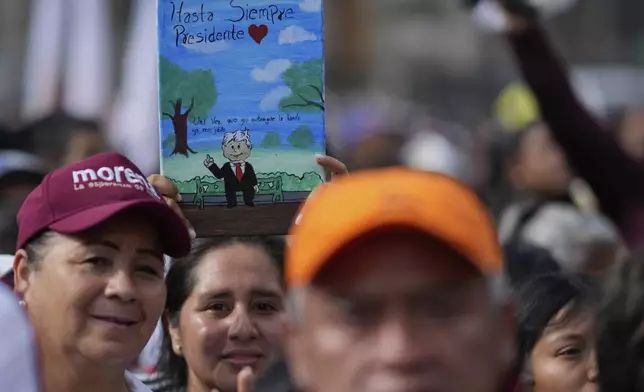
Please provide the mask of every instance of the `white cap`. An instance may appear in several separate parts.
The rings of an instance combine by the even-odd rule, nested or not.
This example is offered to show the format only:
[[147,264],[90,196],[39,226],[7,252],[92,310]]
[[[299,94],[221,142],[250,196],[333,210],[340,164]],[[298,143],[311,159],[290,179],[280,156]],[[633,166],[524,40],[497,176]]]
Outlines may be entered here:
[[13,266],[14,259],[14,255],[10,255],[0,254],[0,277],[4,276],[12,270]]

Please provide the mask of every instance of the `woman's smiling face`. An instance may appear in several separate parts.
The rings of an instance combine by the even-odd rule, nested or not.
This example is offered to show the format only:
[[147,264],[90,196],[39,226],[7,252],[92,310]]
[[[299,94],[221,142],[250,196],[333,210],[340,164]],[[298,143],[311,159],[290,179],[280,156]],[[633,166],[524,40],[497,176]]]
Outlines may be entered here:
[[178,323],[169,327],[175,353],[184,357],[188,365],[188,385],[198,384],[221,390],[235,390],[237,374],[243,367],[251,366],[256,374],[264,370],[280,356],[285,330],[283,303],[283,293],[278,272],[268,254],[261,247],[245,244],[233,244],[207,252],[193,273],[194,287],[182,308]]

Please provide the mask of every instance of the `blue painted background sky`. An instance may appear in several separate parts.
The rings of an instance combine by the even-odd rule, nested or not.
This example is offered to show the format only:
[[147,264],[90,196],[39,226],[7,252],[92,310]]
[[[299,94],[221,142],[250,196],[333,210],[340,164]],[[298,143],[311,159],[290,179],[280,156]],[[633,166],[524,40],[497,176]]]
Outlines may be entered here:
[[[293,9],[293,19],[280,21],[276,20],[274,24],[266,20],[244,20],[236,23],[236,28],[246,31],[243,40],[187,45],[175,45],[177,17],[172,21],[173,0],[158,0],[159,54],[188,71],[196,69],[213,69],[218,95],[217,101],[210,114],[221,120],[228,131],[238,130],[241,126],[228,126],[224,121],[229,117],[246,117],[279,115],[277,107],[281,98],[290,95],[290,91],[282,81],[281,74],[289,63],[300,62],[323,57],[323,42],[321,0],[291,0],[273,2],[265,0],[233,0],[233,5],[258,8],[274,4],[281,8],[289,7]],[[183,4],[183,12],[199,12],[203,3],[205,11],[212,11],[215,15],[214,21],[184,24],[187,30],[199,32],[214,25],[217,31],[230,30],[233,23],[225,19],[237,18],[240,12],[230,6],[230,0],[203,1],[185,0]],[[253,144],[259,144],[267,131],[280,131],[284,144],[290,132],[300,125],[308,125],[320,143],[316,149],[320,149],[324,143],[324,126],[323,113],[300,114],[300,122],[276,122],[269,124],[249,124]],[[193,124],[189,123],[189,144],[192,148],[212,144],[219,147],[223,133],[211,134],[206,132],[192,137]],[[266,24],[270,30],[259,46],[248,34],[248,26]],[[171,120],[164,118],[161,125],[161,141],[173,131]],[[174,1],[177,10],[182,2]],[[207,123],[206,127],[215,126]]]

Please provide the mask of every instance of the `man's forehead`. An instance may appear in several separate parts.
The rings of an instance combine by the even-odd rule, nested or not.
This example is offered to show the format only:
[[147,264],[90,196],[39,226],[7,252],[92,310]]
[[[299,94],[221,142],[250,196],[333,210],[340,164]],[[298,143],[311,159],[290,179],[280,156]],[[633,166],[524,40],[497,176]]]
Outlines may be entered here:
[[353,286],[372,281],[377,284],[392,283],[400,279],[409,283],[427,284],[449,280],[458,281],[460,277],[467,278],[481,275],[471,263],[447,245],[426,235],[409,232],[392,233],[390,237],[384,232],[355,242],[345,247],[330,259],[327,264],[323,267],[315,281],[324,285],[338,285],[349,284]]
[[321,298],[340,301],[349,300],[376,300],[399,299],[419,299],[435,297],[442,297],[460,292],[467,291],[480,288],[482,293],[487,291],[484,277],[463,277],[465,278],[432,282],[428,284],[420,281],[412,282],[401,282],[397,284],[380,285],[382,284],[344,286],[332,284],[311,286],[311,291],[319,294]]

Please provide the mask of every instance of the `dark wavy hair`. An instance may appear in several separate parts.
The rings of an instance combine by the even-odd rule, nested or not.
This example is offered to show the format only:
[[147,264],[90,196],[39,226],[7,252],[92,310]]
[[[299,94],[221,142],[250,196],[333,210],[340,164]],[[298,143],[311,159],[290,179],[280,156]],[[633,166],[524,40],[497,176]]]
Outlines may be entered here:
[[163,379],[163,391],[183,391],[187,383],[187,364],[184,358],[175,354],[172,348],[172,344],[169,332],[169,325],[178,323],[181,310],[185,302],[190,295],[196,283],[196,277],[194,272],[200,264],[206,254],[212,251],[232,245],[239,244],[258,247],[266,252],[274,263],[280,277],[280,282],[283,286],[283,267],[285,244],[283,237],[216,237],[197,242],[189,255],[181,259],[174,260],[166,277],[167,295],[163,325],[163,335],[162,351],[158,366],[159,373]]
[[597,318],[597,351],[600,391],[636,392],[644,390],[644,249],[639,249],[626,260],[622,261],[615,266],[613,273],[607,281],[605,289],[605,296]]

